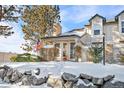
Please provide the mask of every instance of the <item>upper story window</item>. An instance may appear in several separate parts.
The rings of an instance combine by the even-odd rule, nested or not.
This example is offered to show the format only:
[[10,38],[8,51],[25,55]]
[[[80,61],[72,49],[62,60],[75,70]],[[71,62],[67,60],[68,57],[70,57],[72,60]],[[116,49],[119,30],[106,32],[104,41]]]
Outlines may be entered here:
[[94,35],[100,35],[100,30],[94,30]]
[[94,24],[93,28],[94,34],[95,35],[100,35],[100,27],[102,27],[98,24]]
[[122,21],[121,24],[122,33],[124,33],[124,21]]

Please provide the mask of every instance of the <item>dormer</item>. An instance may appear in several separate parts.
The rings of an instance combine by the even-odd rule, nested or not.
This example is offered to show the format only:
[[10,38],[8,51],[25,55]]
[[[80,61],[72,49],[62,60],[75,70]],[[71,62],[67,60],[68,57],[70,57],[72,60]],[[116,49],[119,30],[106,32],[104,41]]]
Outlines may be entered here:
[[124,34],[124,9],[123,11],[119,13],[119,14],[115,16],[115,18],[118,22],[119,32]]
[[103,34],[103,23],[104,23],[106,19],[100,15],[98,14],[97,14],[93,16],[89,21],[91,25],[91,32],[92,36],[99,36]]

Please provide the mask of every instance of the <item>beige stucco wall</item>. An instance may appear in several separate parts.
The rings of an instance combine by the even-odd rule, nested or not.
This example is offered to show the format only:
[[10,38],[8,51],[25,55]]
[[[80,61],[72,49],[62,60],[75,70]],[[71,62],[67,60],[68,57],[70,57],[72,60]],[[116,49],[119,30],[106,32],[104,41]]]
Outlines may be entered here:
[[87,25],[86,27],[85,25],[84,31],[85,31],[90,35],[92,35],[91,30],[91,25]]
[[105,37],[106,43],[112,43],[114,39],[115,40],[116,40],[114,34],[114,33],[118,33],[119,31],[118,30],[118,26],[117,22],[115,23],[108,23],[103,26],[104,31],[103,32],[105,33]]

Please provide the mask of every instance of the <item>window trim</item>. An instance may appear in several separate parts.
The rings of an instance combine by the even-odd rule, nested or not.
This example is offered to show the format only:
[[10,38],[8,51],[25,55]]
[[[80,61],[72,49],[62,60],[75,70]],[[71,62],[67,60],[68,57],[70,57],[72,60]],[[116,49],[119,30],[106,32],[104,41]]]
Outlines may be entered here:
[[[102,32],[102,29],[101,24],[99,24],[95,23],[97,24],[92,24],[92,35],[95,36],[100,36]],[[94,34],[95,29],[96,30],[99,30],[99,34],[98,35]],[[94,28],[94,25],[100,25],[100,27],[97,26],[97,28]]]
[[[94,31],[94,35],[100,35],[100,29],[94,29],[96,30],[92,30]],[[99,31],[99,34],[95,34],[95,31]]]
[[123,28],[124,30],[124,27],[122,27],[122,21],[124,24],[124,20],[121,20],[121,34],[122,32],[124,35],[124,31],[122,31]]

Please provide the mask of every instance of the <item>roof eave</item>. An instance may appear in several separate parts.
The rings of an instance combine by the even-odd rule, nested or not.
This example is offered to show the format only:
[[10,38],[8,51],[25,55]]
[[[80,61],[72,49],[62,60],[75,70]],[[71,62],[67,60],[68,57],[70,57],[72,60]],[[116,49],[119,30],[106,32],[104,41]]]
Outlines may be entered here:
[[57,36],[47,37],[41,38],[44,39],[48,39],[55,38],[68,37],[75,37],[73,36],[77,37],[81,37],[77,35],[64,35],[62,36]]
[[123,12],[124,14],[124,10],[122,11],[118,14],[115,16],[116,21],[118,19],[118,15],[119,17]]
[[103,19],[103,21],[106,21],[106,18],[98,14],[95,14],[94,16],[89,19],[89,22],[91,22],[91,20],[97,16]]

